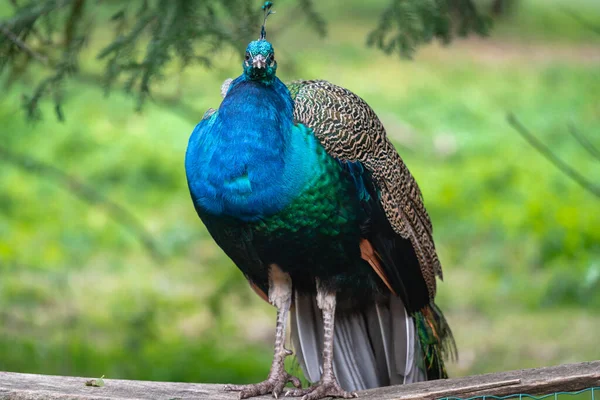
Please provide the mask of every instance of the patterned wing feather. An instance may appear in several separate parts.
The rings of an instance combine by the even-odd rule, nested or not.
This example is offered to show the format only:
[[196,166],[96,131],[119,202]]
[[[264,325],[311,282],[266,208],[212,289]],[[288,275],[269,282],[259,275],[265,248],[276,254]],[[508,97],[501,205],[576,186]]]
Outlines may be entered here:
[[371,173],[380,193],[380,202],[394,231],[403,238],[410,240],[416,254],[431,300],[436,295],[436,276],[442,278],[442,269],[435,249],[430,218],[424,206],[421,192],[416,182],[393,145],[387,137],[384,127],[374,112],[365,101],[350,91],[322,80],[313,81],[295,81],[287,86],[295,102],[294,118],[312,129],[328,153],[338,159],[362,163]]

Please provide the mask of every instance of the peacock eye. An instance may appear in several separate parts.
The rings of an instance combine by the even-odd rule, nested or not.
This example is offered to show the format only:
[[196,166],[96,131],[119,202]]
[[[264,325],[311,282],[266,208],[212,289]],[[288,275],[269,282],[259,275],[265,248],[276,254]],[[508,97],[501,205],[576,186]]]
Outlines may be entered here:
[[250,57],[249,53],[246,53],[245,56],[245,61],[249,61]]

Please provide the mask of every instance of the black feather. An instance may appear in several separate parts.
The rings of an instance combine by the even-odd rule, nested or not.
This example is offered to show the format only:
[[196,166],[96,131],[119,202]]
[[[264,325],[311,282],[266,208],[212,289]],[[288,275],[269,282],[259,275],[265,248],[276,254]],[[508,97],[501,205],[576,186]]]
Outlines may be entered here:
[[420,266],[414,249],[410,240],[403,238],[394,231],[379,201],[379,192],[369,172],[364,169],[363,180],[369,194],[369,201],[363,204],[368,217],[361,229],[366,238],[370,241],[382,262],[382,266],[392,288],[402,300],[409,313],[416,312],[430,303],[428,288],[422,275]]

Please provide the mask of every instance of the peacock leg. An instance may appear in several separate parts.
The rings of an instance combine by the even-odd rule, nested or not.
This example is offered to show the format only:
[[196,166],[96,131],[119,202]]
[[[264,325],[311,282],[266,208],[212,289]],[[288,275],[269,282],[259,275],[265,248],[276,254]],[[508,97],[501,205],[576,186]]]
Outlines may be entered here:
[[284,365],[285,357],[293,353],[284,347],[285,337],[285,329],[287,322],[288,313],[291,305],[292,293],[292,284],[290,276],[282,271],[277,265],[273,264],[270,268],[269,273],[269,302],[277,308],[277,316],[274,351],[274,356],[270,372],[266,381],[255,384],[243,385],[227,385],[225,390],[232,391],[240,391],[239,398],[243,399],[270,393],[276,398],[281,394],[286,384],[290,382],[297,388],[301,388],[301,383],[298,378],[287,373]]
[[294,397],[303,396],[301,400],[318,400],[327,397],[338,397],[347,399],[358,397],[356,393],[343,390],[339,384],[333,370],[333,352],[335,312],[336,304],[336,296],[335,292],[330,291],[323,287],[318,279],[317,282],[317,303],[323,314],[324,338],[324,342],[322,356],[323,360],[322,371],[323,371],[319,382],[307,389],[288,390],[285,395]]

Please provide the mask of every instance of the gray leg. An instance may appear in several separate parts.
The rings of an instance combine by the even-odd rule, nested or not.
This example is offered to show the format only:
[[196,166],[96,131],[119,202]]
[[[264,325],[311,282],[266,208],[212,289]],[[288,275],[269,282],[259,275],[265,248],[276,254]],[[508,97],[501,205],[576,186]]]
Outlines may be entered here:
[[289,275],[281,271],[277,265],[271,265],[269,275],[269,302],[277,308],[277,318],[274,351],[274,356],[270,372],[267,380],[256,384],[246,385],[228,385],[225,390],[240,392],[239,398],[242,399],[272,393],[273,397],[278,398],[286,384],[290,382],[297,388],[301,388],[301,383],[299,379],[287,373],[284,366],[285,357],[293,353],[284,347],[285,337],[285,329],[287,322],[288,313],[291,305],[292,293],[292,283]]
[[324,338],[323,355],[323,372],[318,383],[307,389],[302,389],[290,390],[286,392],[286,396],[303,396],[301,400],[318,400],[327,397],[339,397],[348,399],[358,397],[355,392],[344,391],[339,384],[333,370],[333,353],[334,331],[336,300],[336,294],[323,288],[319,280],[317,280],[317,303],[323,314]]

